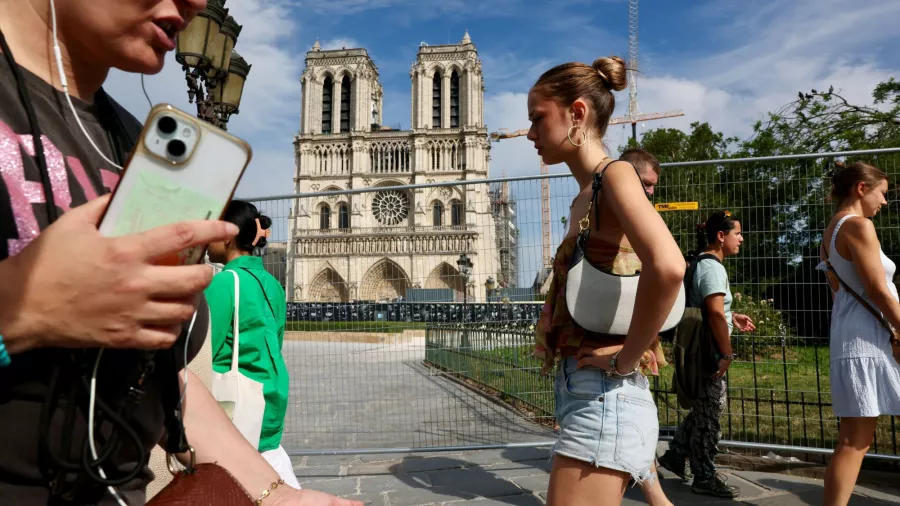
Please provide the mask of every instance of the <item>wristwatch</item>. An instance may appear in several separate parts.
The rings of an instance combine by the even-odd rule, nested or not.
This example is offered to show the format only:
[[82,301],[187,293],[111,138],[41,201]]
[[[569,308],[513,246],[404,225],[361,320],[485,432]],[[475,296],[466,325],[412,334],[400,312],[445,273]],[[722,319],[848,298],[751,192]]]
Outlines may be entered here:
[[607,377],[629,377],[636,373],[639,370],[640,364],[637,364],[633,370],[627,373],[623,374],[617,371],[617,364],[618,356],[621,350],[618,350],[610,359],[610,368],[606,372]]

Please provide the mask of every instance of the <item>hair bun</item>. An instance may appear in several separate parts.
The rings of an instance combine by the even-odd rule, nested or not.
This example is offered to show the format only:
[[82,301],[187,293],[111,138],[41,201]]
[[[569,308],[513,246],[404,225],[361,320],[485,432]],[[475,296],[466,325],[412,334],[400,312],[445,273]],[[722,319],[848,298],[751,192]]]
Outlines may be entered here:
[[840,161],[835,161],[834,164],[835,169],[842,169],[846,168],[846,164],[844,162]]
[[623,59],[617,56],[597,58],[591,66],[597,71],[600,78],[606,88],[616,91],[621,91],[627,87],[626,65]]
[[260,214],[258,218],[260,223],[260,227],[264,230],[266,230],[270,228],[272,224],[272,219],[267,216]]

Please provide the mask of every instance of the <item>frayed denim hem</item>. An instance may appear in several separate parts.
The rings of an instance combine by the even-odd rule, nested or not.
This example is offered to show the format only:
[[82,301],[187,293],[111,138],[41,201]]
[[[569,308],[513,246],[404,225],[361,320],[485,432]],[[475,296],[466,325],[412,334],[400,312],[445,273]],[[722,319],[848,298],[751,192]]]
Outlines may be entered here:
[[590,464],[596,468],[602,468],[629,474],[635,485],[641,485],[645,483],[652,485],[657,478],[657,475],[651,471],[652,467],[648,467],[645,471],[636,471],[617,465],[613,462],[602,460],[591,459],[559,451],[554,448],[551,453],[551,463],[553,456],[558,455]]

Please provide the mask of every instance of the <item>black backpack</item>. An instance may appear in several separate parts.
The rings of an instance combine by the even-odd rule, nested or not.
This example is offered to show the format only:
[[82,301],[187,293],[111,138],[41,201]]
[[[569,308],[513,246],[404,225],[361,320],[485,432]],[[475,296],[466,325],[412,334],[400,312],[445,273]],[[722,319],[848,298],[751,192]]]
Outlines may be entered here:
[[685,258],[688,264],[684,278],[686,307],[684,315],[678,325],[667,334],[673,345],[673,355],[674,371],[672,383],[672,391],[677,394],[679,406],[688,410],[696,399],[700,398],[705,380],[717,370],[718,364],[716,357],[717,349],[711,332],[706,320],[706,310],[703,304],[698,307],[690,305],[694,277],[698,264],[705,260],[712,260],[721,263],[717,257],[709,254],[701,254]]

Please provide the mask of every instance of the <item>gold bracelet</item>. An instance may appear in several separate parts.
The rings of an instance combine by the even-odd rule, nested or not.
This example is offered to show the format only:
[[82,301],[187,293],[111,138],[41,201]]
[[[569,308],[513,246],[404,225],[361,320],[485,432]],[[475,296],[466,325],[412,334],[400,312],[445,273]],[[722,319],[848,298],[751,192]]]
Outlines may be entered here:
[[277,482],[273,482],[268,489],[263,490],[259,498],[255,502],[255,506],[261,506],[264,499],[268,497],[279,485],[283,485],[285,483],[283,479],[279,479]]

